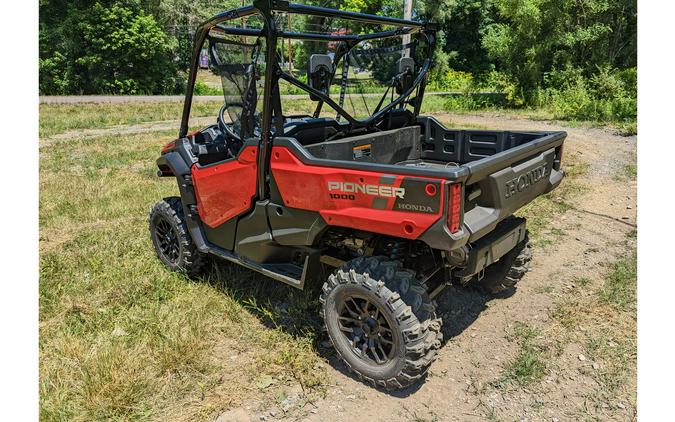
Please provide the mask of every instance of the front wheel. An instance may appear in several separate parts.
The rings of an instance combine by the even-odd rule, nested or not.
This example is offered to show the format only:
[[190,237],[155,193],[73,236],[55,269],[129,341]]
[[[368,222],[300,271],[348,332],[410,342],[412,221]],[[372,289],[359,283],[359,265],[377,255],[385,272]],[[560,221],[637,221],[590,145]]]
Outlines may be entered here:
[[149,220],[149,228],[151,239],[157,255],[161,262],[170,270],[183,272],[190,276],[199,275],[207,262],[208,256],[198,251],[191,238],[188,231],[180,198],[170,197],[156,203],[150,211]]
[[397,389],[407,387],[423,378],[436,355],[442,340],[441,319],[436,317],[435,305],[430,299],[424,284],[416,279],[413,271],[402,268],[400,262],[383,257],[365,257],[350,261],[330,276],[324,285],[320,300],[323,306],[322,313],[326,330],[338,355],[350,370],[363,380],[386,389]]

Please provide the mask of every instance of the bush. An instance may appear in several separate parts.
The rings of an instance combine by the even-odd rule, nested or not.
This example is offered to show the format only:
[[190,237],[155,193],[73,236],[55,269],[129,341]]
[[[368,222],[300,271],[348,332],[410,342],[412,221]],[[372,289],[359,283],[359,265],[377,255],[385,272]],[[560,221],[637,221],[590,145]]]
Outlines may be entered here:
[[451,69],[445,73],[444,77],[439,80],[433,81],[431,85],[432,89],[443,91],[458,91],[463,92],[472,88],[473,84],[473,74],[466,72],[458,71]]
[[619,71],[608,68],[602,68],[588,78],[584,77],[579,69],[568,68],[554,71],[546,75],[545,82],[548,87],[537,90],[532,105],[549,110],[557,119],[567,119],[625,123],[633,121],[637,118],[637,104],[636,71],[628,69],[623,71]]
[[200,96],[222,96],[223,94],[222,88],[212,87],[201,81],[196,81],[195,83],[193,95]]
[[[152,15],[147,14],[134,2],[109,3],[105,2],[82,2],[74,5],[63,18],[64,32],[41,24],[40,55],[40,93],[45,94],[164,94],[179,92],[182,82],[177,73],[177,67],[173,60],[176,40],[165,32]],[[41,4],[41,21],[55,20],[46,12],[61,13],[56,5],[48,2]]]
[[45,59],[39,59],[39,89],[40,93],[46,93],[60,95],[69,93],[70,87],[70,76],[68,71],[67,60],[65,56],[60,52],[56,51],[53,56]]
[[106,7],[97,2],[92,8],[88,19],[80,23],[80,29],[84,38],[84,53],[75,59],[76,65],[85,69],[82,73],[89,76],[83,91],[118,94],[137,94],[168,93],[176,90],[178,83],[175,66],[171,59],[171,54],[175,46],[175,39],[168,37],[152,16],[146,15],[143,11],[117,5]]

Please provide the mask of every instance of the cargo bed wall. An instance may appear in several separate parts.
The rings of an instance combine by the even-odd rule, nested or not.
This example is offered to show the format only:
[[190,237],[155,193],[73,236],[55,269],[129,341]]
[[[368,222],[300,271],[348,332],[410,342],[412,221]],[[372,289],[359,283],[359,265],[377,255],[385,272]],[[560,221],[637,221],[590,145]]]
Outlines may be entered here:
[[545,135],[541,133],[477,130],[463,130],[449,129],[432,117],[426,116],[420,116],[417,121],[421,126],[423,139],[421,157],[422,159],[463,164],[482,159],[518,146]]
[[377,132],[363,135],[349,137],[327,142],[322,142],[305,146],[306,150],[316,158],[335,160],[368,162],[384,164],[395,164],[402,161],[419,159],[421,153],[420,126],[412,126],[393,130]]

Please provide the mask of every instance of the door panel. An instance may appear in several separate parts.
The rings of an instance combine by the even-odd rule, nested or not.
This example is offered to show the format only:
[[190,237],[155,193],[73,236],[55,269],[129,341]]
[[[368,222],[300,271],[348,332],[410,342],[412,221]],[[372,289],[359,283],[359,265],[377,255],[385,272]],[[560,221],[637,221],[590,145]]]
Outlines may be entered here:
[[215,228],[229,220],[250,210],[252,206],[252,201],[256,193],[256,165],[257,150],[256,146],[248,146],[242,150],[236,159],[206,167],[192,166],[192,173],[193,182],[197,199],[198,212],[201,219],[208,227]]

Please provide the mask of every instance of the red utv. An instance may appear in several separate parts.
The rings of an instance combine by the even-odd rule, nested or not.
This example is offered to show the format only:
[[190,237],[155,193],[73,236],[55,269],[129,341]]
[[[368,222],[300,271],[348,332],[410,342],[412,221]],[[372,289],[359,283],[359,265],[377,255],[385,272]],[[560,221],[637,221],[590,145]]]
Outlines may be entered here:
[[[176,177],[180,196],[159,201],[150,213],[150,232],[158,257],[170,269],[198,275],[208,258],[225,259],[301,289],[311,283],[322,283],[322,316],[329,336],[339,356],[358,377],[383,388],[403,388],[423,377],[442,343],[441,324],[433,299],[448,283],[475,285],[493,293],[513,287],[525,272],[530,255],[525,219],[512,217],[515,210],[556,187],[562,181],[561,160],[565,132],[533,132],[448,129],[432,117],[419,115],[437,37],[433,24],[267,0],[219,14],[197,29],[179,138],[164,147],[157,163],[160,177]],[[189,134],[190,114],[202,48],[208,48],[211,71],[223,79],[224,103],[214,124]],[[284,71],[287,39],[292,41],[296,64],[304,53],[306,71]],[[298,100],[297,92],[304,92],[307,98]],[[308,111],[296,112],[303,104]]]

